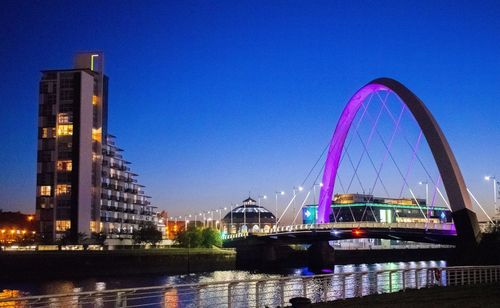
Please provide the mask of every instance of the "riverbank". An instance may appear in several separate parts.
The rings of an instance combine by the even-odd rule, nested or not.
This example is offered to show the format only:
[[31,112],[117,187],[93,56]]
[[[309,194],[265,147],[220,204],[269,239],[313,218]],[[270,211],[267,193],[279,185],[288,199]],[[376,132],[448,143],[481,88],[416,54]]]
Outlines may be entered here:
[[498,307],[500,300],[500,284],[491,284],[487,285],[462,286],[458,287],[437,287],[414,290],[407,290],[402,292],[373,295],[363,297],[316,304],[311,306],[315,308],[340,307],[348,308],[351,307],[362,307],[366,306],[373,307],[396,307],[419,308],[465,307]]
[[185,248],[167,248],[162,249],[113,250],[105,251],[34,251],[4,252],[0,253],[0,263],[2,267],[0,274],[0,280],[14,280],[60,278],[75,278],[93,276],[107,276],[161,273],[172,275],[220,270],[233,270],[236,266],[236,252],[230,249]]

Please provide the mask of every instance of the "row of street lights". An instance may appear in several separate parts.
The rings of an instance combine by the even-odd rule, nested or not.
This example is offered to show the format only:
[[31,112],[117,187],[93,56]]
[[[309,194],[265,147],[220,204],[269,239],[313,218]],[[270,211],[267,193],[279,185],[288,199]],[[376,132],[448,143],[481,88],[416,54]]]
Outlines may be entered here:
[[[184,216],[174,216],[168,217],[174,221],[177,226],[177,220],[181,220],[184,217],[185,229],[193,217],[194,219],[195,227],[198,221],[198,217],[203,220],[203,226],[206,227],[214,224],[217,229],[222,230],[222,210],[226,211],[227,207],[217,209]],[[498,185],[500,185],[495,176],[485,176],[484,179],[493,182],[494,204],[495,213],[500,216],[500,211],[497,206],[498,192]],[[275,191],[275,226],[278,226],[280,215],[278,205],[278,197],[286,195],[285,191]],[[296,202],[295,200],[297,193],[303,191],[303,186],[294,186],[292,190],[293,194],[293,210],[295,213]],[[428,207],[429,197],[429,182],[427,180],[418,182],[419,185],[425,185],[425,196],[426,204]],[[267,200],[267,195],[258,195],[258,207],[259,205],[258,219],[259,229],[261,226],[261,218],[260,216],[261,200]],[[230,220],[231,228],[233,225],[233,209],[238,207],[238,204],[231,204],[230,209]],[[324,183],[313,184],[314,202],[316,202],[316,187],[322,188]],[[244,215],[244,225],[246,225],[246,208],[244,204],[245,209],[243,210]],[[214,220],[214,213],[219,213],[219,220]],[[167,217],[167,227],[168,225],[168,219]]]
[[[497,206],[498,195],[499,195],[498,189],[498,185],[500,185],[500,184],[499,180],[498,182],[495,176],[486,176],[483,178],[487,181],[492,181],[493,185],[493,205],[496,216],[500,215],[500,210]],[[423,181],[419,182],[419,185],[425,185],[426,193],[426,204],[428,204],[429,194],[429,185],[428,181]]]

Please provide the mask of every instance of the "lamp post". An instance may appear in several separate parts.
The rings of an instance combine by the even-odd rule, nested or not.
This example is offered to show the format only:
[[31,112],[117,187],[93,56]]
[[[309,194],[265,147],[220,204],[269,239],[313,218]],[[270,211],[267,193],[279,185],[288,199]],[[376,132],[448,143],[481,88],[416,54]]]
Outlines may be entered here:
[[259,195],[258,198],[258,207],[259,205],[258,212],[258,217],[259,233],[261,230],[261,198],[263,199],[267,199],[267,196],[265,195]]
[[174,235],[178,234],[177,233],[177,217],[171,217],[172,220],[174,220],[174,233],[175,233]]
[[169,237],[170,230],[169,227],[169,218],[167,215],[166,220],[166,232],[167,240],[171,239]]
[[429,203],[429,185],[428,181],[421,181],[417,184],[421,185],[425,185],[425,197],[426,207],[428,207]]
[[[220,221],[220,227],[221,231],[224,231],[222,222],[223,222],[221,218]],[[220,210],[223,211],[221,210],[227,211],[227,207],[225,207]]]
[[[292,218],[295,212],[296,206],[296,191],[297,189],[300,193],[303,189],[303,187],[301,186],[295,187],[294,185],[293,190],[293,194],[294,198],[293,201],[292,216]],[[294,222],[293,220],[292,225]]]
[[320,188],[323,187],[323,183],[318,183],[320,184],[314,184],[313,187],[313,200],[315,206],[316,204],[316,188],[314,187],[319,186]]
[[230,232],[228,233],[232,233],[233,225],[233,204],[231,204],[230,209]]
[[278,226],[278,195],[283,195],[286,193],[283,191],[276,191],[275,194],[275,226],[276,230]]
[[492,180],[493,184],[493,203],[495,211],[495,214],[497,217],[500,213],[499,209],[497,207],[497,202],[498,196],[497,185],[499,184],[497,181],[495,176],[484,176],[485,180],[489,181]]

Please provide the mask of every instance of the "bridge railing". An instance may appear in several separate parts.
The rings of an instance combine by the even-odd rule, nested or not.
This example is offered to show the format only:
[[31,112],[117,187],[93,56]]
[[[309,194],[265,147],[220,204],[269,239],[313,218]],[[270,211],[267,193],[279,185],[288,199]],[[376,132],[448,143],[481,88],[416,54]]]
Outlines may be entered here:
[[318,230],[354,229],[359,228],[386,229],[412,229],[431,230],[457,232],[453,223],[442,223],[408,222],[381,223],[379,222],[335,222],[337,223],[315,224],[304,224],[283,226],[273,227],[267,232],[239,233],[227,234],[223,236],[223,239],[234,239],[248,236],[249,234],[260,235],[303,231]]
[[0,307],[229,307],[260,307],[267,306],[271,307],[282,306],[288,303],[291,298],[298,297],[307,297],[313,302],[320,302],[357,297],[373,294],[386,293],[437,286],[471,285],[500,282],[500,266],[481,266],[477,267],[440,267],[371,271],[345,272],[308,276],[281,277],[249,280],[238,280],[208,283],[188,284],[82,292],[77,289],[72,293],[0,299]]

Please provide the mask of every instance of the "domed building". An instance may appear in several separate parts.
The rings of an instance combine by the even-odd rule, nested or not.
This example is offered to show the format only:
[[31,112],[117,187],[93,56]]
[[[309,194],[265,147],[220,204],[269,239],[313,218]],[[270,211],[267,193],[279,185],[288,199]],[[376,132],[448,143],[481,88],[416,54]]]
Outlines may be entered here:
[[235,208],[227,214],[225,216],[222,221],[224,226],[224,231],[228,233],[243,233],[268,232],[275,225],[276,221],[275,215],[265,208],[261,206],[259,206],[255,200],[249,197],[242,202],[242,205]]

